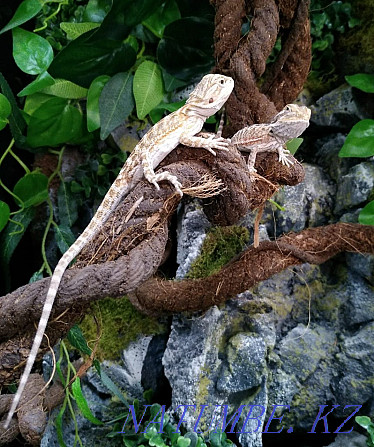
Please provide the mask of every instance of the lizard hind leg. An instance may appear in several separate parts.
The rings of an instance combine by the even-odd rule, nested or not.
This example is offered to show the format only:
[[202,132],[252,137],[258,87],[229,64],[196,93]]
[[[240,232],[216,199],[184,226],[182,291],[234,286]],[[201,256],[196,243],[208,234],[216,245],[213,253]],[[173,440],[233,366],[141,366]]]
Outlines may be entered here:
[[153,175],[151,179],[146,179],[151,182],[150,183],[154,184],[158,191],[160,188],[157,182],[165,180],[170,182],[175,188],[176,192],[182,197],[183,193],[181,189],[182,188],[182,184],[178,181],[177,177],[171,174],[167,171],[164,171]]

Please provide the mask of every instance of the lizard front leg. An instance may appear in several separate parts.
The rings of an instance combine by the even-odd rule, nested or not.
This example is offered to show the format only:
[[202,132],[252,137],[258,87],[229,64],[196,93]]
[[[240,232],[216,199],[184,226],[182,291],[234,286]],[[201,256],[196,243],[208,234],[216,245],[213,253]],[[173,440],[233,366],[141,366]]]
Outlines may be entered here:
[[285,147],[281,145],[280,144],[277,148],[278,154],[278,161],[282,163],[284,165],[288,167],[292,166],[294,163],[294,161],[288,157],[292,157],[292,155],[289,150],[285,149]]
[[178,178],[167,171],[164,171],[160,173],[155,173],[153,168],[153,164],[151,156],[147,153],[142,159],[142,161],[144,176],[148,181],[155,186],[157,190],[161,190],[158,182],[164,180],[168,181],[175,187],[176,191],[182,198],[183,192],[181,191],[182,185],[178,180]]
[[197,148],[202,148],[207,150],[215,156],[217,154],[213,151],[213,147],[215,149],[228,150],[229,143],[230,141],[224,138],[220,137],[217,138],[214,134],[209,135],[207,139],[199,136],[192,136],[188,134],[182,134],[180,138],[180,143],[190,147]]

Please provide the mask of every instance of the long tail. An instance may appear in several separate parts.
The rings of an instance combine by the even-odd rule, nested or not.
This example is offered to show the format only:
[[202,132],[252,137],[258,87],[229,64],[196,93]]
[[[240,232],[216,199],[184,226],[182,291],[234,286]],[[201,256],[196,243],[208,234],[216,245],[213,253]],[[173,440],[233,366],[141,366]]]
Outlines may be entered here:
[[[130,174],[125,164],[118,176],[107,193],[94,216],[87,227],[74,243],[64,254],[58,263],[53,273],[40,319],[38,327],[26,365],[25,369],[21,377],[18,389],[13,401],[3,428],[7,429],[19,402],[28,379],[39,350],[49,318],[58,289],[63,275],[70,262],[79,254],[82,249],[102,227],[103,223],[107,220],[112,211],[133,186],[134,182],[126,182],[126,177]],[[135,181],[139,176],[139,172],[133,173],[130,178]]]

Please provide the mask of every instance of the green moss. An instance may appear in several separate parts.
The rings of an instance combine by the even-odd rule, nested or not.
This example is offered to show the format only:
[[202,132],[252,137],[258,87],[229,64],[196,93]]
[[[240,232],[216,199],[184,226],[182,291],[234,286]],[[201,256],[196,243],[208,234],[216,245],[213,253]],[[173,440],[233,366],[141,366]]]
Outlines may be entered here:
[[[100,322],[102,333],[97,352],[97,357],[99,360],[108,359],[115,359],[119,357],[121,352],[129,343],[137,338],[139,334],[149,335],[157,333],[161,333],[164,329],[162,325],[156,320],[141,314],[134,308],[127,298],[116,299],[108,298],[92,304],[92,312]],[[88,341],[97,339],[97,328],[92,314],[86,316],[80,325],[85,337]],[[94,344],[91,341],[90,346]]]
[[247,229],[243,227],[232,226],[228,227],[220,227],[212,228],[206,237],[203,243],[201,253],[192,265],[187,277],[190,278],[201,278],[206,277],[218,271],[236,255],[242,251],[249,239],[249,233]]

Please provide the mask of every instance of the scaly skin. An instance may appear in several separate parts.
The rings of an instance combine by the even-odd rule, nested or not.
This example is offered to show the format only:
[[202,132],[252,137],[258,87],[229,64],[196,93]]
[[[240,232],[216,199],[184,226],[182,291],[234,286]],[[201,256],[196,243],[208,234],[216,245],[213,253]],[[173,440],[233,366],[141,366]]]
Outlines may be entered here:
[[256,171],[254,167],[257,153],[262,152],[278,152],[280,162],[286,166],[290,166],[294,163],[289,157],[290,153],[285,147],[286,142],[301,135],[308,126],[311,112],[307,107],[290,104],[285,106],[283,110],[276,115],[271,123],[267,124],[256,124],[240,130],[231,138],[231,143],[242,151],[251,152],[248,161],[248,167],[252,180],[256,180],[253,175]]
[[201,130],[206,119],[218,111],[226,101],[232,92],[234,85],[232,78],[217,74],[210,74],[203,77],[192,93],[184,106],[155,124],[136,146],[115,180],[88,226],[62,257],[54,270],[34,341],[16,394],[4,425],[7,429],[14,414],[36,358],[49,318],[62,276],[70,263],[80,252],[85,245],[95,236],[118,204],[144,176],[152,184],[159,190],[158,181],[166,180],[173,184],[177,192],[182,196],[181,186],[176,177],[166,171],[157,174],[153,171],[163,159],[180,143],[193,147],[205,148],[215,155],[214,149],[227,149],[229,142],[223,138],[202,138],[197,135]]

